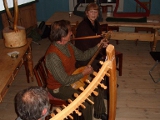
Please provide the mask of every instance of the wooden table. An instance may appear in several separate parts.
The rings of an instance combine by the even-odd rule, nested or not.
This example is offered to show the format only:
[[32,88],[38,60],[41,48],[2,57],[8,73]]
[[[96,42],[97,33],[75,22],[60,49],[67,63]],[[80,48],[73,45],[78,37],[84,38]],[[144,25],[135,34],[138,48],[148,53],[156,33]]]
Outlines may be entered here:
[[[148,41],[153,43],[151,49],[153,51],[157,50],[156,49],[157,41],[160,40],[160,36],[158,31],[160,28],[160,15],[152,15],[147,18],[147,21],[151,21],[149,22],[144,23],[130,22],[108,22],[104,20],[107,18],[107,14],[103,14],[103,22],[100,22],[100,24],[108,24],[108,26],[112,26],[125,27],[142,27],[151,28],[155,29],[155,33],[138,33],[125,31],[125,32],[120,31],[118,32],[113,31],[113,34],[111,35],[111,39],[118,40],[135,40],[144,41]],[[84,18],[74,15],[73,13],[71,17],[69,17],[69,13],[67,12],[56,12],[46,21],[46,25],[50,25],[55,21],[63,19],[68,20],[71,22],[71,25],[76,25],[77,20],[79,22]]]
[[50,26],[53,22],[64,19],[65,20],[69,20],[70,21],[72,25],[76,25],[76,22],[79,21],[80,22],[83,18],[73,14],[73,12],[71,16],[72,17],[70,17],[68,12],[57,12],[53,14],[45,23],[46,25]]
[[111,35],[111,39],[118,40],[130,40],[147,41],[152,42],[151,50],[154,51],[156,50],[156,46],[159,39],[160,41],[160,35],[159,31],[160,27],[160,15],[152,15],[147,18],[147,21],[149,21],[145,23],[129,22],[104,22],[102,23],[107,23],[109,27],[110,26],[127,27],[136,27],[149,28],[153,28],[155,32],[153,33],[140,32],[138,33],[125,31],[113,32],[112,37]]
[[[30,78],[31,79],[33,80],[33,65],[31,49],[31,45],[32,39],[27,39],[28,42],[27,43],[25,46],[17,48],[6,48],[4,44],[4,42],[1,38],[0,43],[0,75],[0,103],[7,92],[12,82],[20,69],[21,66],[24,65],[25,65],[25,67],[27,78],[28,83]],[[14,51],[20,52],[19,53],[18,58],[11,58],[7,53],[13,52]]]

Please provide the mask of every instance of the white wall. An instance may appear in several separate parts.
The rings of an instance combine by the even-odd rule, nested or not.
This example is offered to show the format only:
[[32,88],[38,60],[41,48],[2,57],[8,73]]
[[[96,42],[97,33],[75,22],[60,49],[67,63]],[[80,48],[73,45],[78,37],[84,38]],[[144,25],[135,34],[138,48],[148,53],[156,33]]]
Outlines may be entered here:
[[[31,2],[36,1],[34,0],[17,0],[18,4],[19,5],[20,5]],[[7,0],[7,2],[8,8],[12,8],[13,6],[13,0]],[[4,7],[3,0],[0,0],[0,11],[4,10]]]

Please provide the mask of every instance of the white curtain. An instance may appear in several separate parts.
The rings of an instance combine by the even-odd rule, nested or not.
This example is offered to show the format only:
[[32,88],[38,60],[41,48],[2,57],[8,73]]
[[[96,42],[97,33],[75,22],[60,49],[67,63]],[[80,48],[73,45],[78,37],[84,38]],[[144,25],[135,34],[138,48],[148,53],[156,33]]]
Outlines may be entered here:
[[[20,5],[31,2],[36,1],[34,0],[16,0],[18,1],[18,5]],[[7,0],[8,7],[11,8],[13,7],[13,0]],[[0,0],[0,11],[4,10],[3,0]]]

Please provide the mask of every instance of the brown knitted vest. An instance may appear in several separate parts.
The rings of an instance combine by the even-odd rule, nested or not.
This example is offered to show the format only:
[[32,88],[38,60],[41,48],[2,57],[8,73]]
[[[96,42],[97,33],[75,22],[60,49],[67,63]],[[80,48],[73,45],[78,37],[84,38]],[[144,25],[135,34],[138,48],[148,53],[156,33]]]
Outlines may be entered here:
[[[74,51],[70,45],[67,46],[71,55],[72,56],[68,57],[61,52],[57,47],[52,44],[51,44],[47,51],[45,56],[46,56],[50,53],[56,53],[59,58],[61,59],[62,63],[63,67],[64,65],[65,72],[69,75],[70,75],[74,72],[75,68],[75,63],[76,61],[74,55]],[[57,81],[48,69],[47,72],[48,76],[47,81],[47,88],[51,89],[55,89],[60,87],[61,85],[62,84],[58,82],[58,79]],[[70,64],[71,63],[73,64]]]

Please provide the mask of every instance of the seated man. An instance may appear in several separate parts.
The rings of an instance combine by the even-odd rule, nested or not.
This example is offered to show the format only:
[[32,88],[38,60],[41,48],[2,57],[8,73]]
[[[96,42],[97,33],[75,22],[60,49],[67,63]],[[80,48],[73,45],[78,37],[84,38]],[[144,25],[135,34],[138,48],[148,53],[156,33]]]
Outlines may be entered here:
[[16,113],[17,111],[19,118],[18,116],[17,120],[45,120],[45,117],[48,115],[49,111],[49,105],[50,107],[48,95],[46,90],[41,87],[36,86],[34,87],[30,87],[18,92],[15,98],[15,103]]
[[[48,70],[48,74],[47,85],[48,90],[53,96],[64,100],[71,99],[75,99],[73,96],[74,93],[78,93],[80,92],[76,89],[72,88],[71,85],[82,78],[87,75],[89,75],[93,72],[93,68],[89,65],[84,68],[83,71],[75,74],[73,74],[76,69],[75,66],[76,60],[85,61],[91,58],[100,45],[103,43],[103,47],[107,47],[108,43],[103,40],[102,40],[93,47],[88,50],[83,52],[75,47],[72,43],[71,45],[70,39],[72,34],[70,22],[66,20],[59,20],[61,21],[56,21],[52,24],[51,29],[51,44],[47,50],[45,57],[46,66]],[[94,97],[94,113],[97,118],[101,118],[103,120],[107,120],[107,118],[105,106],[103,98],[103,91],[100,87],[99,89],[95,89],[99,92],[98,96]],[[85,102],[86,109],[82,109],[83,115],[85,120],[92,120],[92,105],[89,103]]]

